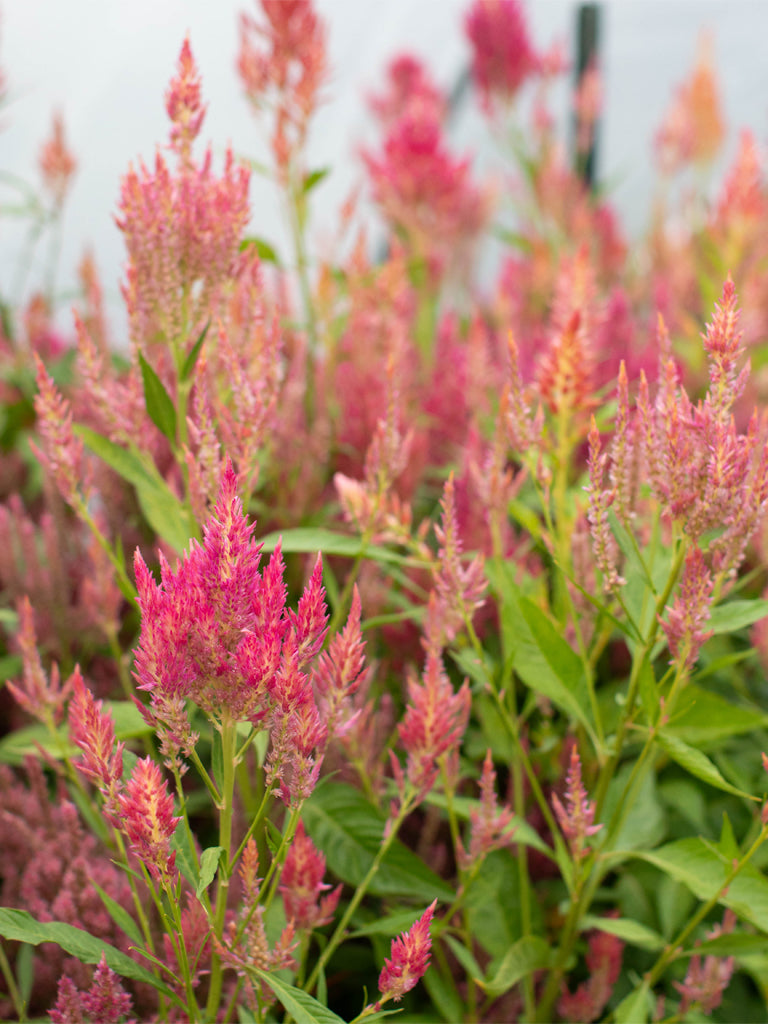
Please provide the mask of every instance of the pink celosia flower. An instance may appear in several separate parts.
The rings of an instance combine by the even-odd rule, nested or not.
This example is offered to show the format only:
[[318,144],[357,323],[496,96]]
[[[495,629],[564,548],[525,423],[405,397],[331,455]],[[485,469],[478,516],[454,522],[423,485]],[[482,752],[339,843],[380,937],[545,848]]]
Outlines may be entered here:
[[62,115],[57,113],[53,118],[52,133],[51,137],[45,144],[40,152],[39,163],[45,185],[51,194],[57,207],[61,206],[64,200],[72,177],[77,167],[76,160],[66,144]]
[[399,1002],[405,993],[411,990],[425,974],[429,966],[431,951],[430,925],[437,902],[436,899],[409,930],[392,941],[390,958],[386,960],[378,981],[380,997],[375,1006],[375,1010],[391,998]]
[[521,2],[517,0],[475,0],[466,17],[465,30],[472,46],[472,74],[487,107],[493,98],[508,102],[512,100],[524,82],[539,69],[539,61],[530,40]]
[[689,163],[708,164],[718,152],[725,133],[714,67],[712,40],[709,36],[703,34],[699,41],[696,64],[688,79],[679,86],[656,137],[656,147],[660,166],[665,173],[673,174]]
[[432,109],[436,121],[441,121],[446,112],[446,99],[432,79],[428,70],[420,59],[410,54],[401,54],[390,62],[387,69],[387,90],[381,94],[374,95],[369,98],[369,106],[385,128],[398,120],[413,102],[423,109]]
[[117,827],[119,822],[119,811],[118,798],[122,788],[124,742],[115,744],[114,724],[111,714],[102,711],[102,701],[96,701],[91,692],[86,686],[77,668],[72,678],[74,693],[69,709],[69,731],[71,740],[83,751],[84,757],[77,764],[81,771],[96,782],[105,800],[104,812]]
[[701,550],[695,545],[687,552],[679,590],[672,607],[668,609],[667,620],[659,620],[667,639],[672,661],[678,664],[682,670],[689,671],[695,663],[701,646],[712,635],[712,631],[704,628],[708,620],[714,583]]
[[462,544],[459,536],[454,497],[454,482],[452,472],[445,485],[441,502],[441,524],[434,527],[439,546],[437,562],[433,570],[433,581],[435,600],[428,605],[428,619],[425,630],[427,648],[438,651],[455,638],[457,630],[467,621],[471,621],[473,614],[484,602],[483,596],[487,586],[484,571],[484,559],[479,554],[466,566],[462,566]]
[[[688,970],[683,983],[673,982],[683,997],[679,1009],[679,1017],[684,1018],[692,1004],[698,1004],[703,1014],[711,1014],[721,1003],[723,994],[731,979],[735,964],[733,957],[705,956],[703,963],[700,955],[694,955],[690,961]],[[726,909],[722,925],[716,925],[707,934],[707,939],[713,939],[732,931],[736,921],[736,914],[730,909]]]
[[50,475],[66,503],[75,506],[81,493],[87,492],[89,476],[86,467],[83,442],[74,435],[70,403],[59,392],[40,359],[35,352],[38,393],[35,397],[35,408],[38,418],[38,425],[42,441],[42,449],[32,444],[33,451]]
[[306,834],[303,823],[300,821],[293,839],[289,847],[281,873],[279,890],[282,894],[286,917],[298,929],[314,929],[332,921],[341,893],[341,885],[321,898],[321,894],[332,887],[323,881],[326,860],[324,855],[317,850],[312,841]]
[[29,601],[25,596],[19,604],[18,611],[20,625],[17,640],[22,655],[23,673],[22,680],[17,683],[8,680],[6,685],[17,702],[30,715],[52,726],[58,725],[62,719],[64,706],[79,677],[79,669],[62,685],[58,666],[53,663],[49,678],[46,675],[38,652],[33,610]]
[[617,571],[619,553],[618,546],[610,526],[608,510],[614,500],[615,491],[603,488],[604,473],[608,455],[600,451],[600,435],[593,415],[589,436],[589,450],[588,463],[590,483],[588,487],[589,501],[588,519],[596,564],[603,576],[603,590],[608,592],[624,584],[624,580]]
[[208,315],[211,300],[218,287],[230,276],[237,260],[241,234],[249,216],[248,191],[250,174],[246,166],[236,165],[231,150],[227,150],[222,178],[212,176],[210,148],[199,166],[192,160],[190,149],[204,113],[199,101],[199,82],[187,39],[180,54],[178,75],[171,84],[166,103],[172,120],[171,145],[176,150],[179,164],[175,175],[158,152],[153,171],[141,163],[138,172],[131,167],[122,182],[118,226],[123,233],[128,254],[126,280],[122,287],[129,313],[133,340],[138,344],[183,337]]
[[[574,993],[570,993],[565,986],[558,1004],[558,1012],[561,1018],[574,1024],[590,1024],[601,1016],[620,975],[624,942],[612,933],[595,930],[590,935],[586,957],[586,962],[590,975],[588,980],[580,985]],[[618,916],[617,912],[613,912],[610,916]]]
[[121,825],[129,840],[133,851],[155,879],[164,885],[172,884],[176,877],[175,852],[170,850],[170,842],[180,818],[173,815],[174,801],[161,774],[160,768],[150,757],[138,760],[119,798],[119,805]]
[[117,975],[108,967],[105,954],[102,958],[93,975],[93,981],[90,990],[79,992],[69,977],[60,978],[57,1002],[49,1012],[51,1024],[121,1024],[137,1024],[136,1018],[129,1018],[132,1008],[132,998],[123,988]]
[[573,859],[577,862],[589,853],[589,847],[586,843],[587,838],[600,831],[602,824],[594,825],[595,803],[587,798],[587,793],[582,781],[581,764],[577,746],[574,742],[571,749],[570,763],[566,780],[565,807],[556,794],[552,794],[552,802],[559,824],[568,843]]
[[341,737],[349,730],[360,711],[353,707],[351,698],[367,680],[368,674],[365,669],[364,643],[361,631],[361,605],[358,588],[355,584],[348,619],[343,631],[332,638],[327,650],[320,655],[312,674],[312,682],[317,695],[319,711],[327,729],[329,739],[333,736]]
[[401,743],[408,755],[405,775],[418,800],[422,799],[435,783],[439,770],[439,761],[458,750],[468,722],[471,700],[468,682],[465,680],[459,691],[455,692],[445,672],[440,655],[435,651],[428,651],[422,682],[412,675],[408,683],[408,702],[403,720],[398,726]]
[[259,22],[243,14],[240,23],[240,49],[237,68],[248,98],[257,109],[269,105],[274,108],[275,120],[271,141],[272,150],[278,170],[284,182],[288,182],[292,164],[304,146],[311,117],[319,102],[319,93],[327,75],[326,28],[309,0],[259,0],[264,19]]
[[495,788],[496,778],[491,751],[487,750],[480,783],[481,797],[479,809],[473,809],[470,813],[471,836],[468,852],[460,843],[457,853],[458,864],[464,871],[478,864],[493,850],[514,844],[514,828],[509,827],[513,817],[511,809],[505,805],[499,806]]

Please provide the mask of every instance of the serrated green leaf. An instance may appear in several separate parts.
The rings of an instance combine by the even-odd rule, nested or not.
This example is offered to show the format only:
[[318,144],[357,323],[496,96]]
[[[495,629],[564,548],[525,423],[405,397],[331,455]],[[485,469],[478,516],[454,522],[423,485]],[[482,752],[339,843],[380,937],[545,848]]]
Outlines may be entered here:
[[90,884],[96,891],[114,923],[128,936],[137,947],[141,948],[144,943],[139,926],[124,907],[115,900],[91,878]]
[[196,895],[200,898],[202,894],[208,887],[215,877],[221,855],[224,850],[221,846],[208,847],[203,851],[200,862],[200,876],[196,888]]
[[[315,790],[302,811],[302,819],[314,843],[326,856],[328,868],[340,879],[354,886],[362,882],[382,842],[385,820],[360,792],[347,784],[332,782]],[[373,895],[408,896],[423,902],[434,899],[449,900],[455,897],[455,890],[435,874],[419,857],[398,841],[394,840],[370,886]]]
[[62,922],[39,922],[26,911],[8,908],[0,908],[0,935],[8,939],[36,945],[47,942],[54,943],[83,963],[98,964],[104,954],[109,967],[120,976],[146,982],[167,996],[171,994],[167,986],[146,969],[119,950],[83,930]]
[[492,978],[485,980],[476,977],[476,981],[492,999],[508,991],[522,979],[537,970],[545,970],[551,965],[552,951],[548,943],[540,936],[524,936],[513,944],[501,961]]
[[717,634],[735,632],[753,624],[768,616],[768,600],[762,599],[752,600],[735,600],[716,606],[711,610],[707,628]]
[[291,1015],[297,1024],[344,1024],[343,1019],[338,1016],[307,993],[287,983],[276,975],[259,970],[252,972],[263,981],[273,992],[287,1012]]
[[627,943],[651,951],[662,950],[666,944],[665,939],[656,931],[638,922],[628,918],[614,918],[585,915],[581,921],[581,930],[595,929],[617,936]]
[[164,385],[154,369],[140,351],[138,357],[142,375],[146,410],[152,421],[171,443],[175,443],[176,437],[176,410],[173,402]]
[[371,545],[363,546],[359,537],[353,537],[322,528],[305,528],[301,527],[278,533],[272,533],[259,540],[265,553],[271,553],[281,539],[283,553],[314,553],[319,551],[324,555],[338,555],[343,557],[354,558],[362,555],[374,561],[398,563],[405,563],[409,560],[399,553],[380,545]]
[[210,326],[210,320],[208,320],[203,329],[195,344],[187,355],[180,375],[182,383],[188,381],[192,374],[195,367]]
[[254,248],[261,261],[272,263],[278,267],[282,264],[274,247],[264,239],[254,236],[249,236],[240,243],[240,250],[242,251],[248,248]]
[[662,729],[656,735],[657,742],[673,760],[691,774],[714,787],[733,794],[750,799],[755,799],[752,795],[741,790],[727,781],[714,764],[705,754],[695,748],[690,746],[678,737]]

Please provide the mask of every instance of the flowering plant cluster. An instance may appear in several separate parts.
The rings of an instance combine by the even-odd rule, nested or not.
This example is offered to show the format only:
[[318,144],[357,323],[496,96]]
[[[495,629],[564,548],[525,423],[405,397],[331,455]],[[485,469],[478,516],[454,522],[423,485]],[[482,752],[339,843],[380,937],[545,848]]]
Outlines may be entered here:
[[[0,758],[0,1017],[60,1021],[372,1022],[394,1013],[423,1022],[764,1020],[768,1005],[768,691],[768,396],[766,392],[768,180],[755,140],[745,133],[718,195],[708,199],[686,175],[712,162],[725,137],[710,41],[676,94],[656,138],[661,191],[652,227],[631,258],[613,207],[580,178],[602,100],[598,66],[589,66],[575,92],[576,152],[567,160],[549,109],[549,85],[569,70],[561,47],[537,48],[518,0],[473,0],[464,24],[478,106],[504,159],[504,187],[483,180],[447,136],[448,101],[422,61],[400,54],[370,104],[381,138],[360,154],[360,168],[387,232],[386,256],[373,262],[363,226],[350,244],[313,256],[309,207],[326,173],[307,166],[307,138],[317,106],[331,95],[327,29],[310,0],[260,0],[242,17],[236,69],[255,116],[265,122],[274,180],[283,200],[293,251],[283,255],[251,229],[249,164],[201,148],[206,110],[192,39],[183,39],[165,98],[170,136],[152,161],[127,168],[116,205],[126,248],[127,343],[113,352],[94,258],[85,258],[69,335],[58,327],[54,264],[40,292],[3,295],[0,310],[0,622],[3,626]],[[60,117],[39,157],[44,187],[32,228],[56,235],[76,164]],[[480,253],[491,234],[504,243],[499,266],[480,281]],[[357,222],[353,200],[342,211],[345,229]]]

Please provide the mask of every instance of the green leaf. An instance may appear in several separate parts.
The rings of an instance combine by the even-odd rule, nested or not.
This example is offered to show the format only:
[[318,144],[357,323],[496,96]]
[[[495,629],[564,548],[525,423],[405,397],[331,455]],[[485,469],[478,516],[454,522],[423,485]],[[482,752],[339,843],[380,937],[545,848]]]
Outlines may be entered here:
[[667,734],[673,734],[688,744],[699,748],[727,737],[755,731],[768,725],[768,715],[761,710],[735,704],[694,684],[689,684],[678,697],[672,718],[665,730]]
[[385,547],[371,544],[364,546],[360,538],[337,533],[323,528],[305,528],[301,527],[278,533],[272,533],[260,539],[264,553],[271,553],[282,538],[282,550],[284,554],[293,553],[314,553],[319,551],[326,555],[337,555],[350,558],[355,558],[362,555],[374,561],[398,563],[402,564],[408,561],[406,557]]
[[325,168],[317,169],[311,172],[307,173],[304,177],[302,188],[304,195],[306,195],[325,179],[330,172],[331,168],[327,167]]
[[208,320],[196,342],[188,354],[183,365],[180,377],[181,381],[185,382],[189,380],[195,367],[205,339],[210,326],[210,320]]
[[662,729],[656,735],[657,742],[669,755],[673,760],[691,774],[714,787],[733,794],[750,799],[755,799],[752,795],[741,790],[727,781],[714,764],[705,754],[695,748],[690,746],[678,737]]
[[743,933],[731,933],[718,936],[712,939],[704,940],[689,949],[679,953],[676,959],[684,959],[697,955],[713,955],[721,957],[734,956],[744,956],[757,953],[762,954],[768,953],[768,936]]
[[183,552],[194,532],[187,512],[154,467],[149,468],[137,453],[121,447],[82,424],[76,424],[73,429],[91,451],[104,461],[121,476],[135,487],[138,500],[144,514],[151,527],[179,553]]
[[522,979],[537,970],[544,970],[551,966],[552,958],[552,951],[548,943],[540,936],[524,936],[512,945],[500,963],[493,977],[485,982],[482,978],[475,978],[476,982],[493,998],[507,992]]
[[707,844],[700,838],[689,838],[670,843],[659,849],[648,852],[638,852],[633,855],[654,865],[669,876],[681,882],[700,900],[706,901],[715,898],[723,905],[731,908],[743,919],[753,924],[763,932],[768,932],[768,879],[750,863],[746,864],[731,882],[726,892],[722,892],[726,879],[732,868],[731,860],[713,844]]
[[281,263],[280,259],[274,247],[264,239],[254,236],[249,236],[240,243],[240,251],[250,248],[254,248],[262,262],[269,262],[279,267]]
[[372,921],[358,928],[354,932],[350,933],[349,938],[373,935],[395,936],[410,929],[414,922],[414,909],[408,909],[381,917],[377,917]]
[[[385,820],[360,792],[348,784],[332,782],[315,790],[302,811],[302,819],[313,841],[326,855],[328,868],[342,880],[356,887],[362,882],[382,842]],[[433,899],[450,900],[455,897],[455,890],[427,867],[419,857],[395,838],[368,890],[375,895],[408,896],[422,903]]]
[[644,1024],[648,1021],[651,1010],[650,1001],[650,993],[647,985],[643,983],[626,997],[619,1005],[614,1012],[614,1019],[617,1024]]
[[124,907],[115,900],[100,886],[91,877],[90,884],[98,894],[113,921],[132,941],[139,948],[143,947],[144,941],[137,923]]
[[[532,847],[554,860],[554,852],[545,842],[534,828],[526,821],[514,815],[506,831],[513,835],[515,844]],[[479,799],[459,796],[452,799],[453,810],[457,817],[463,820],[469,820],[471,811],[481,809],[481,803]],[[448,803],[444,794],[432,791],[425,799],[425,803],[447,810]]]
[[19,994],[23,1005],[28,1008],[34,981],[34,963],[33,946],[26,943],[21,943],[17,955],[15,965],[16,976],[18,981]]
[[222,852],[224,852],[224,848],[220,846],[214,846],[204,850],[201,857],[200,866],[200,875],[196,889],[196,895],[200,898],[202,894],[208,887],[214,879]]
[[124,977],[146,982],[167,996],[171,994],[167,986],[149,971],[132,960],[129,956],[83,930],[62,922],[39,922],[26,911],[8,908],[0,908],[0,934],[4,938],[36,945],[51,941],[84,963],[98,964],[104,954],[108,966],[118,974]]
[[445,941],[451,949],[454,955],[465,971],[468,977],[477,978],[482,978],[485,974],[470,949],[454,937],[446,933],[443,937]]
[[18,614],[15,610],[8,608],[0,608],[0,624],[10,631],[15,632],[18,625]]
[[753,624],[768,615],[768,600],[762,599],[752,600],[735,600],[716,606],[711,610],[707,628],[712,630],[716,634],[735,632]]
[[297,1024],[344,1024],[343,1019],[338,1016],[307,993],[289,984],[274,974],[269,974],[260,970],[254,970],[254,974],[270,987],[287,1012],[291,1015]]
[[171,838],[170,849],[176,853],[176,865],[183,876],[197,892],[199,877],[195,853],[192,847],[187,826],[183,818],[179,822]]
[[594,929],[617,936],[627,943],[651,951],[663,949],[666,944],[665,939],[656,931],[638,922],[628,918],[613,918],[585,915],[581,921],[581,930]]
[[177,420],[175,406],[160,378],[141,352],[138,355],[143,380],[145,404],[147,412],[153,422],[172,444],[175,443]]

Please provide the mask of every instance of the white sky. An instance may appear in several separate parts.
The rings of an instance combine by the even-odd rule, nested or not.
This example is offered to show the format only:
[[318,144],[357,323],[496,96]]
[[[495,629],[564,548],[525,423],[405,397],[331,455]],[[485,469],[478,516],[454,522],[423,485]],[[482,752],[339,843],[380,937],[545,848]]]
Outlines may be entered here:
[[[219,155],[230,141],[236,152],[264,160],[262,139],[241,95],[235,71],[238,10],[254,10],[253,0],[0,0],[0,61],[11,100],[0,115],[0,168],[37,183],[36,159],[54,108],[62,111],[79,168],[66,213],[59,282],[66,289],[86,244],[93,247],[119,335],[124,329],[118,285],[124,255],[120,235],[113,223],[121,176],[131,159],[151,160],[168,133],[163,97],[186,32],[201,70],[208,111],[202,135]],[[651,141],[673,89],[692,65],[700,26],[712,28],[732,151],[739,127],[749,124],[762,144],[768,139],[768,65],[763,54],[768,31],[768,4],[757,0],[614,0],[603,5],[602,50],[606,104],[599,159],[600,176],[616,183],[615,197],[624,218],[636,233],[644,222],[651,195]],[[313,229],[321,239],[333,229],[336,208],[361,174],[357,151],[368,130],[364,97],[380,85],[388,58],[406,49],[425,57],[440,84],[450,89],[469,58],[461,24],[468,0],[317,0],[318,9],[328,22],[333,76],[311,140],[311,166],[334,168],[331,176],[315,191]],[[528,0],[528,14],[536,44],[542,48],[555,37],[568,41],[577,5],[571,0]],[[277,203],[262,184],[252,189],[253,231],[279,244],[283,235]],[[0,294],[8,299],[20,242],[15,223],[0,218]],[[454,140],[458,151],[474,148],[483,135],[469,108],[457,119]],[[565,117],[566,89],[559,95],[561,117]],[[0,204],[11,198],[3,189]]]

